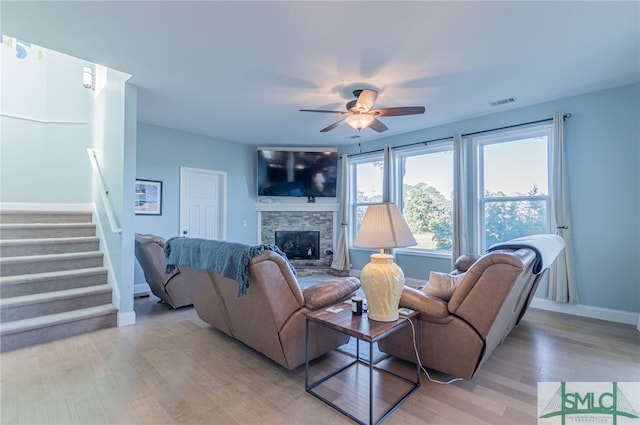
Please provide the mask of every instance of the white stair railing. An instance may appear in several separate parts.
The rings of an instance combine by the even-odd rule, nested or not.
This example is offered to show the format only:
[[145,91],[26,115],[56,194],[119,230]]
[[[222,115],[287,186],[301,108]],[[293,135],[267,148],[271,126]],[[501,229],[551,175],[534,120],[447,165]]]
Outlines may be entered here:
[[118,224],[108,195],[109,193],[107,189],[96,157],[95,150],[88,148],[87,151],[92,167],[94,176],[95,176],[99,186],[102,202],[103,202],[109,223],[112,232],[115,233],[121,234],[122,230]]

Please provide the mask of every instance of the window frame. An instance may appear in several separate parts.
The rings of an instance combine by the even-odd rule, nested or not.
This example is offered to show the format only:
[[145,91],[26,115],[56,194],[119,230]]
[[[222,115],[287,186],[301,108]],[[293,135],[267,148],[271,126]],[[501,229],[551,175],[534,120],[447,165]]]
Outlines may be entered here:
[[[520,202],[527,201],[531,202],[542,201],[546,202],[546,231],[551,232],[552,187],[552,154],[554,141],[552,124],[540,124],[517,129],[498,131],[472,137],[473,155],[473,178],[474,182],[473,223],[473,230],[476,252],[483,252],[489,248],[486,244],[486,224],[484,217],[485,205],[489,202]],[[488,145],[511,142],[518,140],[535,138],[547,136],[546,150],[547,160],[547,195],[491,197],[484,198],[484,151],[480,148]]]
[[[442,141],[440,141],[417,146],[403,147],[392,149],[393,155],[392,165],[393,190],[396,195],[396,202],[400,210],[404,213],[403,182],[406,158],[413,156],[417,156],[443,152],[451,152],[452,177],[452,185],[454,180],[453,153],[453,138]],[[451,258],[452,251],[410,247],[396,249],[396,253],[409,254],[418,256],[442,258]],[[454,200],[451,199],[453,209]]]
[[350,250],[351,249],[370,251],[370,249],[355,247],[353,244],[358,230],[356,225],[357,211],[359,207],[374,204],[380,202],[358,202],[357,197],[358,190],[356,169],[358,165],[379,162],[384,162],[384,153],[379,151],[375,152],[361,154],[356,157],[350,158],[348,174],[349,174],[349,194],[348,198],[349,210],[349,223],[351,223],[348,238],[348,245]]

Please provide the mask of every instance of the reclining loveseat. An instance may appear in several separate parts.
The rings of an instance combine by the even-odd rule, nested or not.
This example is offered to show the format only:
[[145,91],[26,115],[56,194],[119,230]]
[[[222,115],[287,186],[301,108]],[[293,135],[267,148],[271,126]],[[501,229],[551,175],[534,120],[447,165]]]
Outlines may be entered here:
[[[399,305],[421,312],[418,350],[422,366],[453,376],[469,380],[522,319],[533,297],[542,276],[564,247],[564,242],[561,237],[554,235],[536,235],[532,237],[510,241],[490,248],[486,254],[475,257],[463,256],[457,260],[453,274],[460,278],[459,283],[448,300],[429,295],[424,290],[405,287]],[[408,361],[416,362],[413,333],[410,328],[405,328],[378,342],[379,350]]]
[[[174,266],[179,266],[199,318],[221,331],[263,354],[290,371],[305,363],[305,313],[323,308],[348,299],[360,288],[360,281],[354,277],[330,278],[304,289],[300,287],[293,267],[275,246],[264,245],[255,247],[227,242],[201,239],[174,238],[167,241],[165,252],[168,258],[169,270]],[[348,342],[349,337],[320,326],[310,326],[309,358],[314,359]]]

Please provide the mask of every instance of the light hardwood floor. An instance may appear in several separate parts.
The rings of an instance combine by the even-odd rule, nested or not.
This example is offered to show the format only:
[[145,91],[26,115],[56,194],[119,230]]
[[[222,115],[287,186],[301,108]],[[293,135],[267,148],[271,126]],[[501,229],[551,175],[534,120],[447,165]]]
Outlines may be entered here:
[[[1,424],[349,424],[350,420],[304,391],[304,367],[289,372],[247,347],[214,330],[198,319],[193,307],[172,311],[152,298],[136,300],[137,323],[132,326],[113,328],[24,349],[0,354]],[[522,321],[472,380],[443,385],[430,382],[423,376],[422,385],[384,424],[537,424],[537,382],[545,381],[640,381],[640,333],[634,327],[531,309]],[[343,360],[342,354],[333,353],[313,364],[319,369]],[[411,364],[390,361],[396,370],[416,373]]]

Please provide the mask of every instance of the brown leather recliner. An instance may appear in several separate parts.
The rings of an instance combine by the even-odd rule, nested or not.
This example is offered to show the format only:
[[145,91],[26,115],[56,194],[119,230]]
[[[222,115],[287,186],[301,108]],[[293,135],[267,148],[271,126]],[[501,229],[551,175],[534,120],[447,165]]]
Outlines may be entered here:
[[[536,254],[530,249],[494,251],[479,257],[469,268],[448,302],[426,294],[421,290],[405,287],[399,304],[420,312],[420,336],[418,349],[422,366],[455,376],[470,380],[482,364],[502,342],[520,320],[531,300],[543,273],[534,274],[532,269]],[[404,328],[379,342],[379,350],[411,362],[416,362],[412,333],[410,328]],[[466,261],[458,261],[457,266]]]
[[193,304],[190,293],[186,287],[182,276],[180,270],[176,268],[171,274],[165,274],[166,260],[164,253],[165,239],[156,235],[135,233],[135,255],[144,273],[145,279],[149,286],[153,294],[168,304],[173,308],[177,308]]
[[[296,278],[285,259],[274,251],[266,250],[250,260],[247,293],[238,297],[239,283],[216,272],[198,270],[183,264],[180,268],[194,301],[194,306],[200,318],[219,330],[240,341],[290,370],[305,364],[305,313],[323,308],[350,298],[360,287],[360,282],[356,277],[330,278],[302,290]],[[348,342],[349,336],[310,323],[309,334],[309,358],[314,359]]]

